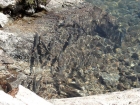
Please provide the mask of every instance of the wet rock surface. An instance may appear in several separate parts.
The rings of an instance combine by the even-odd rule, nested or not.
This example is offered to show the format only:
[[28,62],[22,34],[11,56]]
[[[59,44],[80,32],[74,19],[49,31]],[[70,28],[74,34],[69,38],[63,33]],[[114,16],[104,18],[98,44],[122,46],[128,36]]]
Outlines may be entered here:
[[[14,21],[13,23],[9,24],[1,32],[4,37],[0,37],[0,45],[6,52],[10,56],[15,60],[14,65],[17,65],[11,69],[5,68],[7,69],[3,71],[9,73],[14,70],[16,73],[16,77],[14,81],[10,81],[11,88],[16,88],[14,87],[20,84],[26,87],[33,91],[42,97],[46,99],[55,98],[70,97],[85,96],[123,90],[140,87],[139,82],[140,77],[139,74],[139,64],[140,66],[139,57],[139,46],[137,37],[134,36],[137,34],[131,34],[126,35],[126,33],[119,30],[119,26],[117,25],[114,17],[113,17],[103,10],[95,6],[93,6],[87,3],[83,3],[75,7],[76,6],[61,8],[56,11],[50,12],[41,16],[37,18],[33,17],[24,17],[23,19]],[[9,32],[13,32],[10,35]],[[7,79],[7,76],[3,77]],[[124,38],[125,33],[125,40]]]

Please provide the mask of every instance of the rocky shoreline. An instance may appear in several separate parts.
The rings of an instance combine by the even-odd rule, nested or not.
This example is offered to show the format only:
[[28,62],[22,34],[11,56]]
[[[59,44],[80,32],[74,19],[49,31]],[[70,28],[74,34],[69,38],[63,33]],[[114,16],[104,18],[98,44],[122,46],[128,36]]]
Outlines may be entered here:
[[[64,3],[60,3],[62,6],[54,8],[56,4],[55,0],[51,0],[46,7],[50,11],[43,13],[44,12],[35,13],[33,17],[28,17],[24,16],[22,19],[16,20],[10,22],[5,25],[0,25],[3,27],[0,31],[0,54],[1,52],[0,60],[1,58],[0,67],[0,78],[2,82],[0,84],[4,91],[8,92],[15,88],[17,88],[20,84],[29,89],[33,91],[37,94],[45,99],[63,98],[76,97],[80,97],[105,93],[117,91],[121,91],[134,88],[140,88],[140,81],[140,65],[139,58],[140,54],[139,37],[136,32],[132,31],[128,33],[120,28],[116,21],[115,17],[111,16],[105,11],[99,8],[88,3],[79,1],[75,7],[74,2],[70,3],[68,1]],[[55,4],[51,9],[49,5]]]

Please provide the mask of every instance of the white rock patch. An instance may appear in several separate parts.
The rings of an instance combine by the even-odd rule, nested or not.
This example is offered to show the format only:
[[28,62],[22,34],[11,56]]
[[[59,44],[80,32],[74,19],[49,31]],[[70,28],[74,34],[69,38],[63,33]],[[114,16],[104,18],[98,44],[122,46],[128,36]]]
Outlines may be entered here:
[[67,4],[71,4],[78,5],[80,3],[84,2],[86,0],[51,0],[47,5],[47,10],[50,10],[56,8],[62,7],[62,5]]
[[0,7],[3,8],[7,7],[9,5],[15,5],[16,1],[17,0],[0,0]]
[[14,97],[10,95],[5,93],[2,91],[0,91],[0,105],[54,105],[49,102],[38,96],[34,93],[28,89],[27,89],[20,85],[19,88],[19,90],[16,96]]
[[2,13],[0,13],[0,27],[4,27],[4,26],[9,20],[7,16]]

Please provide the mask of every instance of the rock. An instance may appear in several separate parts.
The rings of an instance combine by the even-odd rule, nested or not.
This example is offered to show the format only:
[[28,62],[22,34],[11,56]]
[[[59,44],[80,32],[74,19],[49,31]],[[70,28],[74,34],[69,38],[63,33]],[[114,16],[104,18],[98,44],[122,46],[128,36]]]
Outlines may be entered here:
[[[20,73],[16,81],[14,79],[15,85],[21,84],[30,89],[41,96],[45,98],[59,98],[66,97],[83,96],[87,95],[103,93],[109,91],[116,91],[119,78],[120,78],[119,70],[124,61],[123,59],[126,54],[122,54],[121,55],[122,51],[114,54],[113,49],[120,48],[122,35],[117,30],[117,26],[115,20],[116,19],[103,10],[95,6],[93,6],[87,3],[82,3],[77,6],[66,6],[59,7],[62,9],[56,8],[59,10],[51,12],[48,12],[48,14],[38,18],[31,17],[27,19],[28,17],[22,19],[14,22],[17,24],[12,24],[0,31],[0,40],[1,40],[0,44],[9,55],[17,60],[17,65],[20,66],[22,75]],[[129,83],[133,81],[128,81],[125,87],[130,85]],[[45,82],[47,81],[47,77],[51,78],[51,81]],[[23,76],[23,81],[21,81],[20,76]],[[70,79],[74,83],[68,83]],[[118,57],[122,59],[119,62]],[[23,63],[20,65],[21,60]],[[13,33],[8,33],[8,31],[11,32]],[[81,87],[84,89],[82,91]],[[36,77],[40,77],[39,79]],[[25,61],[27,64],[26,66]],[[78,91],[77,86],[79,89]]]
[[16,4],[16,0],[0,0],[0,8],[4,8],[10,5],[15,5]]
[[137,79],[138,79],[136,74],[134,75],[129,75],[125,77],[129,79],[132,81],[137,81]]
[[139,55],[137,53],[133,53],[131,57],[135,60],[139,60]]
[[6,67],[1,65],[0,66],[0,70],[6,70]]
[[39,105],[37,104],[42,105],[54,105],[49,102],[38,96],[34,93],[20,85],[19,85],[18,89],[14,89],[8,94],[7,94],[0,90],[0,104],[3,105],[25,105],[29,104],[27,105],[31,105],[35,104],[33,105]]
[[116,48],[115,51],[117,53],[121,53],[122,52],[120,48]]
[[18,70],[20,71],[18,66],[14,64],[12,65],[8,65],[8,69],[13,70],[19,71]]
[[16,74],[16,77],[14,81],[9,82],[12,88],[12,89],[17,88],[21,83],[22,85],[22,82],[27,80],[27,76],[23,73],[20,73],[20,72]]
[[134,68],[135,71],[139,73],[140,73],[140,65],[135,65]]
[[[9,94],[4,93],[6,92],[0,91],[0,104],[3,105],[28,105],[26,104],[31,105],[49,105],[73,105],[71,104],[78,105],[86,105],[84,104],[93,105],[91,104],[100,105],[111,104],[120,105],[124,104],[139,105],[140,100],[139,99],[140,90],[139,88],[135,89],[133,89],[121,92],[116,92],[105,94],[91,96],[83,97],[69,98],[57,99],[45,100],[38,96],[34,93],[20,85],[18,88],[18,91],[17,89],[13,89]],[[33,100],[35,101],[32,101]]]
[[115,87],[119,82],[119,80],[120,76],[117,74],[112,74],[114,73],[110,74],[106,73],[101,73],[100,76],[102,77],[100,77],[105,85],[108,87],[109,86]]
[[31,73],[30,68],[25,68],[24,73],[28,75]]
[[64,6],[79,6],[77,5],[84,2],[84,0],[62,0],[64,1],[60,0],[55,1],[57,0],[52,0],[47,4],[46,9],[49,10],[54,10],[58,8],[62,8]]
[[7,64],[7,68],[9,64],[14,64],[14,60],[7,54],[6,54],[5,50],[1,47],[0,52],[0,64],[4,64],[3,65],[5,64],[5,67]]
[[5,15],[2,13],[0,13],[0,27],[4,27],[6,24],[6,22],[7,24],[9,20],[7,16],[8,15]]
[[59,104],[64,105],[87,105],[85,104],[92,105],[115,105],[113,104],[118,105],[128,105],[126,104],[135,105],[139,105],[140,101],[139,96],[140,98],[140,90],[138,87],[137,89],[133,89],[121,92],[114,92],[106,94],[97,95],[84,97],[69,98],[57,99],[48,100],[53,103],[51,104],[57,105],[61,105]]
[[[26,40],[25,41],[23,37],[25,36],[18,36],[17,34],[5,32],[1,30],[0,31],[0,38],[1,42],[0,43],[1,47],[5,50],[7,54],[11,55],[13,58],[22,59],[26,59],[27,55],[28,57],[29,55],[28,51],[30,50],[27,50],[29,48],[30,49],[31,46],[28,44],[32,44]],[[26,48],[22,50],[19,48],[22,48],[24,47]],[[26,55],[24,57],[26,58],[21,58],[24,56],[22,55]],[[33,38],[33,35],[32,36]]]
[[27,15],[31,15],[35,13],[35,10],[33,8],[29,8],[31,9],[25,10],[25,12]]
[[[18,104],[23,105],[27,105],[25,103],[17,99],[16,99],[10,95],[5,93],[6,92],[4,92],[0,90],[0,104],[3,105],[20,105]],[[7,100],[8,100],[8,101],[7,102]]]
[[129,58],[125,59],[124,60],[126,66],[130,66],[130,62],[131,62]]
[[6,70],[0,70],[0,78],[1,80],[7,78],[10,74],[10,72]]

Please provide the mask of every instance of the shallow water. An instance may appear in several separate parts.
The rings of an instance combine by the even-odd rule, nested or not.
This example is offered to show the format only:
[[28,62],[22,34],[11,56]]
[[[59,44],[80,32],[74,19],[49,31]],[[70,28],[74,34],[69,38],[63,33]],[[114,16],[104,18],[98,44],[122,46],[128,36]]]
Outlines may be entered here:
[[135,26],[139,27],[140,25],[140,0],[85,0],[105,10],[110,14],[116,17],[118,22],[118,24],[127,30],[130,30],[130,27],[134,27]]

